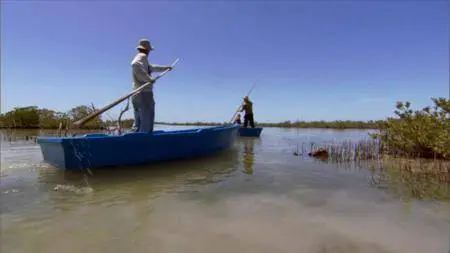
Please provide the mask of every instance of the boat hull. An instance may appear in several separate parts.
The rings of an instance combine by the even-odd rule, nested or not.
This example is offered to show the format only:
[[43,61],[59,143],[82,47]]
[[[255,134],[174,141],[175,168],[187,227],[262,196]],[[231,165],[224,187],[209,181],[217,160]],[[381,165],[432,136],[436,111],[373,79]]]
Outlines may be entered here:
[[229,126],[223,126],[172,131],[155,131],[152,133],[127,133],[122,135],[90,134],[74,137],[38,137],[37,142],[40,146],[44,161],[58,168],[68,170],[80,170],[86,168],[91,168],[143,164],[167,160],[195,157],[202,156],[218,152],[230,148],[233,144],[237,136],[239,127],[238,125],[233,125]]
[[244,137],[259,137],[262,131],[262,128],[250,128],[240,127],[239,130],[239,136]]

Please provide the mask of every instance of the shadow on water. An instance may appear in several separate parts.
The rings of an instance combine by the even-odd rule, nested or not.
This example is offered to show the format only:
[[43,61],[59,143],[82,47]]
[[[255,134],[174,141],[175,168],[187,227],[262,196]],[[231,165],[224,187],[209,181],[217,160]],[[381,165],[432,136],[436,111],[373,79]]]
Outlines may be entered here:
[[86,202],[86,198],[66,198],[67,194],[83,196],[90,194],[94,197],[87,201],[97,203],[108,202],[112,205],[119,203],[125,203],[155,198],[167,194],[176,194],[200,191],[202,187],[219,187],[226,178],[232,177],[238,166],[238,149],[233,148],[213,155],[191,159],[162,162],[146,165],[115,167],[109,167],[93,170],[91,175],[87,173],[65,171],[52,167],[44,166],[38,169],[38,182],[48,189],[46,190],[60,193],[50,195],[56,205],[75,201]]
[[[261,140],[253,138],[240,138],[231,149],[210,156],[162,162],[146,165],[114,167],[109,167],[93,170],[91,175],[87,172],[76,172],[64,171],[48,166],[41,167],[38,171],[38,181],[49,189],[63,194],[51,194],[55,202],[86,201],[85,199],[67,198],[67,194],[74,195],[92,194],[102,197],[91,199],[97,203],[109,201],[112,205],[120,201],[130,202],[139,199],[157,198],[165,194],[175,194],[180,198],[203,202],[217,202],[224,197],[231,196],[239,192],[270,191],[270,187],[265,189],[264,185],[268,183],[265,177],[258,179],[254,178],[256,151],[261,148]],[[253,182],[248,182],[251,178]]]

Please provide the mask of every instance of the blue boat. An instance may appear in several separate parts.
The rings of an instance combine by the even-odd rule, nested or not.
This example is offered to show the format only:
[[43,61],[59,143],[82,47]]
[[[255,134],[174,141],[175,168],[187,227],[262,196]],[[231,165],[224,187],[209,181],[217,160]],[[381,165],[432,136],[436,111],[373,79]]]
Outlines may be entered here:
[[239,130],[239,136],[246,137],[259,137],[262,131],[262,128],[252,128],[240,127]]
[[87,134],[83,136],[67,137],[38,137],[37,142],[40,146],[44,161],[58,168],[69,170],[80,170],[86,168],[90,169],[99,167],[143,164],[160,161],[176,159],[202,156],[228,149],[232,146],[237,136],[239,125],[232,125],[190,129],[186,130],[165,131],[159,130],[152,133],[128,133],[121,135],[91,134]]

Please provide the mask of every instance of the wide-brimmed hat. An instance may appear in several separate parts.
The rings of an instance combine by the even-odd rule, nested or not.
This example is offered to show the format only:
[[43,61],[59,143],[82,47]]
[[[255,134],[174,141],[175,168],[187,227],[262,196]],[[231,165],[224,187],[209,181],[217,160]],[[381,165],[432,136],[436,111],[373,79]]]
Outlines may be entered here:
[[140,39],[138,43],[138,47],[137,45],[136,49],[150,50],[148,51],[153,50],[154,50],[154,47],[153,47],[148,39]]

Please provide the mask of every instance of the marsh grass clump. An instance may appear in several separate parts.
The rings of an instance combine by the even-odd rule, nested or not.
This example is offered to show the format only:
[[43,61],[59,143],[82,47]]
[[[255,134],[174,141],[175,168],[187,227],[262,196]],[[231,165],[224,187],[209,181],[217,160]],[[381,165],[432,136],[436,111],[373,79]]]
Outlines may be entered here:
[[[336,143],[337,142],[329,143],[319,144],[312,142],[309,145],[309,150],[308,155],[317,158],[319,158],[324,161],[335,162],[339,163],[344,162],[379,159],[381,154],[380,150],[380,145],[379,141],[370,139],[368,140],[361,140],[356,142],[348,141],[348,140]],[[297,155],[304,152],[304,144],[302,144],[302,149],[301,153],[298,149],[293,153]]]
[[[434,158],[424,158],[419,155],[421,154],[412,154],[400,156],[394,156],[385,151],[385,147],[383,147],[383,143],[375,139],[368,139],[370,140],[351,141],[347,141],[319,144],[311,142],[309,146],[310,148],[308,154],[310,156],[318,158],[323,161],[340,164],[358,162],[367,162],[376,161],[381,162],[385,165],[397,165],[395,167],[400,166],[403,170],[414,171],[426,171],[447,172],[449,169],[450,160]],[[301,151],[295,151],[296,155],[300,154],[304,155],[304,150]]]

